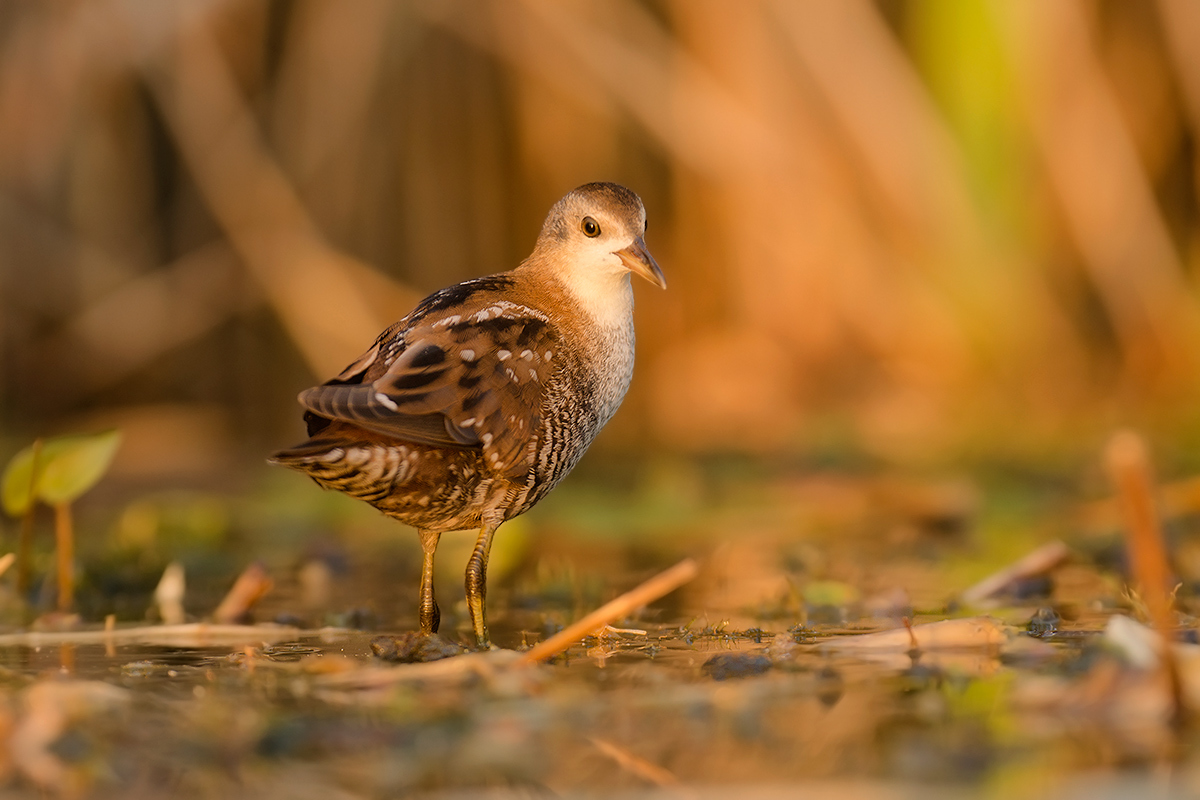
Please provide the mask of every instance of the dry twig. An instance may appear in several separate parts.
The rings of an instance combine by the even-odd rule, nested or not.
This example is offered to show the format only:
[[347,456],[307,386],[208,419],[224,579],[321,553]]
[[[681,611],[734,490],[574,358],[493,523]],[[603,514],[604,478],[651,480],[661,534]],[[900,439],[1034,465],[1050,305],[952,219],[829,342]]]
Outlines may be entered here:
[[1111,480],[1117,492],[1126,525],[1126,541],[1131,563],[1132,579],[1147,609],[1151,624],[1161,636],[1160,652],[1164,672],[1170,688],[1176,720],[1186,712],[1179,668],[1170,646],[1171,632],[1175,627],[1172,610],[1172,574],[1155,499],[1156,486],[1150,456],[1145,441],[1136,433],[1126,430],[1114,434],[1105,449],[1104,460]]
[[694,578],[699,571],[695,561],[689,558],[662,572],[637,587],[614,599],[523,654],[516,664],[530,664],[547,659],[563,651],[576,642],[606,625],[667,594]]
[[33,648],[73,643],[78,644],[111,643],[118,644],[149,643],[185,647],[200,647],[286,641],[321,632],[303,631],[299,628],[279,625],[226,625],[207,623],[192,623],[180,625],[154,625],[120,629],[77,631],[33,631],[0,635],[0,646],[24,646]]
[[626,749],[619,746],[607,740],[596,737],[589,737],[589,741],[600,751],[617,763],[621,768],[646,781],[660,787],[674,787],[679,785],[679,780],[673,773],[640,757]]
[[1003,625],[989,616],[949,620],[866,634],[836,637],[822,642],[821,647],[842,650],[866,649],[877,650],[916,650],[965,649],[997,647],[1007,642],[1007,634]]
[[257,602],[273,588],[273,581],[260,563],[254,562],[241,573],[230,590],[213,613],[213,619],[219,623],[234,623],[246,617]]
[[172,625],[183,624],[186,620],[183,602],[186,591],[186,581],[184,568],[180,562],[172,561],[165,569],[155,590],[154,595],[161,619],[165,624]]
[[1026,578],[1046,573],[1063,563],[1070,555],[1070,549],[1062,542],[1056,540],[1034,550],[1016,562],[984,579],[962,593],[961,599],[964,603],[973,604],[994,596],[1019,579]]

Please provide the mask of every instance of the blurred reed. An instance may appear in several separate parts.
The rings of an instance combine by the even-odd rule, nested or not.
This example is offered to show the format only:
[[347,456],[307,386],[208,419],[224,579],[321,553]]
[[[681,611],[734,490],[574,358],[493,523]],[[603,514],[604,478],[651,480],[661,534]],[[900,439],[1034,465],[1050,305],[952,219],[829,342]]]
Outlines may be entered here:
[[588,180],[619,180],[641,193],[650,211],[649,243],[669,277],[668,293],[639,292],[640,366],[627,409],[605,440],[609,446],[801,452],[832,440],[890,458],[923,460],[974,447],[1032,451],[1062,437],[1087,436],[1117,419],[1190,434],[1200,365],[1196,137],[1200,119],[1200,14],[1189,0],[1141,4],[983,0],[755,0],[469,0],[359,0],[212,0],[167,4],[104,0],[8,3],[0,18],[0,428],[11,436],[46,430],[93,413],[119,414],[135,427],[139,408],[153,407],[164,448],[163,404],[180,407],[179,428],[222,420],[212,431],[252,453],[298,435],[293,392],[338,370],[423,293],[459,279],[508,268],[527,253],[546,208],[566,190]]

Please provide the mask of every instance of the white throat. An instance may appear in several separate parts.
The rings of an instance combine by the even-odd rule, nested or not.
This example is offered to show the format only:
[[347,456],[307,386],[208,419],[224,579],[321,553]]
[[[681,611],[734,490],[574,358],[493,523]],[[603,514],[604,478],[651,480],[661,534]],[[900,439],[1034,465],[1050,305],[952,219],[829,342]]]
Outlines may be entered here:
[[601,268],[575,271],[564,278],[566,288],[579,304],[600,326],[611,329],[628,325],[632,317],[633,303],[633,292],[630,273],[623,269],[610,271]]

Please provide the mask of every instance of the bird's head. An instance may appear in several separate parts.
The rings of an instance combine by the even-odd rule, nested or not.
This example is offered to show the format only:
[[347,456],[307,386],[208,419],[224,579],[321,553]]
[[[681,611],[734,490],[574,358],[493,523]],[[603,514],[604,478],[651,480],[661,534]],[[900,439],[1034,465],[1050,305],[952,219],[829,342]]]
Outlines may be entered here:
[[620,278],[629,272],[642,277],[661,288],[667,288],[664,275],[645,245],[646,213],[640,198],[630,190],[615,183],[589,183],[574,189],[551,208],[537,243],[537,252],[550,261],[568,283],[589,284],[605,277]]

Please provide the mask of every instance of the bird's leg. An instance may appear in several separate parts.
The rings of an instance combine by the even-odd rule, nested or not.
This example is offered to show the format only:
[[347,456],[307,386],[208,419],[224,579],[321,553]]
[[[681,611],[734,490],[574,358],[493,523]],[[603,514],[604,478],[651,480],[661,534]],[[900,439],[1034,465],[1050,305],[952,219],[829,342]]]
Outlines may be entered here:
[[485,520],[468,563],[465,576],[465,585],[467,601],[478,648],[486,648],[490,646],[485,617],[486,573],[493,535],[499,523]]
[[419,618],[420,632],[424,634],[436,633],[440,623],[440,612],[434,596],[434,556],[441,533],[425,530],[418,531],[423,553],[422,568],[419,593]]

